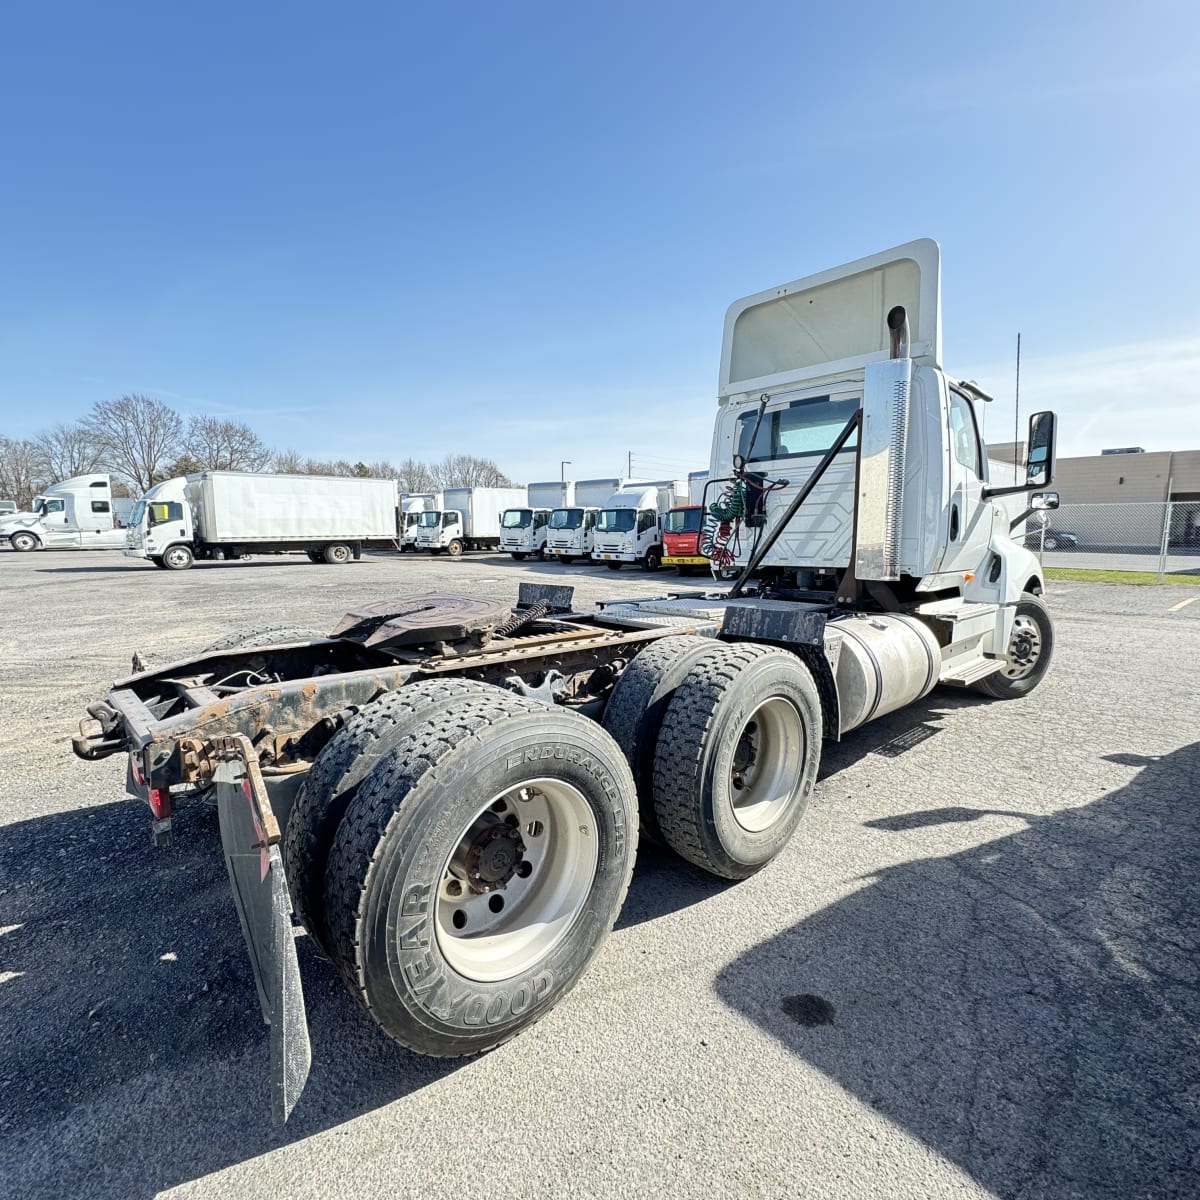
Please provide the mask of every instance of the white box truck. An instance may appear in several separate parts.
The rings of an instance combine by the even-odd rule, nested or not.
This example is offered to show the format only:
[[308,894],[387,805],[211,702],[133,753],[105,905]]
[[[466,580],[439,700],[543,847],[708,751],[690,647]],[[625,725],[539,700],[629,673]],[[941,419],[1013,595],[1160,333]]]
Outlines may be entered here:
[[663,517],[671,508],[686,502],[688,491],[687,480],[667,480],[625,486],[611,495],[597,516],[592,554],[593,561],[603,561],[611,570],[620,570],[625,563],[639,562],[645,570],[656,570],[661,566],[663,555]]
[[120,549],[125,543],[124,523],[133,502],[113,498],[110,477],[106,474],[86,474],[56,483],[34,498],[32,511],[12,514],[0,520],[0,541],[6,541],[15,550],[26,552],[43,548],[62,549]]
[[437,492],[401,493],[398,506],[398,539],[401,553],[416,549],[416,542],[420,513],[428,511],[439,511],[442,507],[442,492]]
[[525,506],[506,509],[502,515],[500,549],[519,561],[531,556],[544,560],[550,515],[557,508],[573,503],[574,484],[563,480],[528,484]]
[[614,477],[575,482],[572,502],[553,510],[548,521],[546,554],[568,565],[580,558],[591,559],[594,527],[601,507],[612,494],[633,481]]
[[501,517],[506,509],[523,506],[528,496],[524,487],[456,487],[443,490],[443,508],[419,514],[416,548],[435,554],[446,553],[455,558],[466,551],[498,550],[500,545]]
[[168,480],[151,488],[135,507],[125,541],[125,556],[147,559],[163,569],[188,569],[195,559],[236,559],[252,553],[306,552],[311,561],[338,564],[360,556],[364,544],[396,544],[396,482],[384,479],[208,471]]

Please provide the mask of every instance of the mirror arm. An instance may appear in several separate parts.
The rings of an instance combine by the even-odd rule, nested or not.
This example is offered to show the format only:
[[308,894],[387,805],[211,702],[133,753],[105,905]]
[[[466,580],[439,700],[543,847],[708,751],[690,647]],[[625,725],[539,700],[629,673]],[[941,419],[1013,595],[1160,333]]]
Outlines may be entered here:
[[1048,486],[1049,480],[1038,483],[1029,483],[1021,485],[981,489],[981,499],[987,500],[999,496],[1004,496],[1044,490]]

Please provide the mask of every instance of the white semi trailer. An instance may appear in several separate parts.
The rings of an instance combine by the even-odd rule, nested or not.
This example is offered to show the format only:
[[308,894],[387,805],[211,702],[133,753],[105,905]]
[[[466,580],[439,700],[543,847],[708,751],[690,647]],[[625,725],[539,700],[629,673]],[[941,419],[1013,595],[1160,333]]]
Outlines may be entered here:
[[401,493],[398,505],[398,538],[401,553],[416,549],[416,545],[420,514],[427,511],[439,511],[442,507],[442,492],[437,492]]
[[519,561],[531,556],[544,560],[547,541],[549,518],[556,507],[573,504],[574,486],[573,482],[551,481],[528,484],[525,506],[506,509],[502,515],[500,549]]
[[670,509],[687,502],[688,488],[686,480],[666,480],[637,485],[628,485],[613,493],[599,512],[594,532],[592,560],[605,563],[611,570],[620,570],[625,563],[640,563],[645,570],[658,570],[664,557],[663,534],[663,518]]
[[88,474],[66,479],[47,488],[34,499],[32,511],[11,514],[0,520],[0,541],[6,541],[15,550],[26,552],[39,549],[121,549],[125,540],[123,524],[134,502],[113,497],[110,477],[106,474]]
[[360,556],[364,544],[396,544],[396,492],[394,480],[342,477],[207,471],[155,484],[135,506],[125,538],[125,556],[145,559],[166,570],[188,569],[196,559],[230,560],[253,554],[304,551],[313,562],[340,564]]
[[442,509],[422,513],[418,519],[417,548],[436,555],[444,552],[455,558],[466,551],[498,550],[500,545],[501,519],[505,510],[523,505],[526,499],[526,489],[518,487],[455,487],[444,489]]
[[268,632],[248,630],[189,660],[119,680],[83,721],[73,749],[83,759],[129,754],[128,788],[149,806],[155,839],[169,841],[175,806],[216,797],[223,847],[271,1038],[274,1112],[285,1120],[303,1087],[311,1057],[292,911],[328,956],[365,1013],[402,1046],[439,1057],[475,1054],[504,1043],[546,1014],[583,974],[621,911],[641,827],[686,860],[723,879],[742,880],[770,863],[792,839],[815,789],[823,745],[948,683],[1003,701],[1027,696],[1047,674],[1055,641],[1037,559],[1012,539],[1007,497],[1025,495],[1022,514],[1053,505],[1054,414],[1033,414],[1022,482],[999,487],[990,479],[975,412],[985,395],[941,366],[939,247],[922,240],[736,302],[727,315],[710,470],[720,519],[710,538],[741,567],[733,587],[606,604],[599,613],[575,612],[569,587],[523,584],[516,608],[478,596],[417,595],[355,608],[326,636],[270,647]]
[[568,564],[580,558],[590,559],[593,546],[595,524],[601,507],[611,495],[629,481],[618,478],[604,478],[576,482],[571,503],[554,509],[548,523],[546,554]]

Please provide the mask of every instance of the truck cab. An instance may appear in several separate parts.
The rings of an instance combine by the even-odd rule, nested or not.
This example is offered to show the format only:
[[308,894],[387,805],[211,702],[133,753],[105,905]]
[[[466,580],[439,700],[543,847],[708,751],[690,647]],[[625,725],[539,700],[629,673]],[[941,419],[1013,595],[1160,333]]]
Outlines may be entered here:
[[540,559],[544,558],[548,532],[548,524],[551,514],[550,510],[542,508],[518,507],[505,509],[501,517],[499,550],[511,554],[518,562],[532,555]]
[[700,552],[699,541],[704,510],[698,504],[670,508],[663,518],[664,566],[675,566],[681,575],[693,569],[710,567],[710,560]]
[[44,548],[95,549],[120,549],[124,540],[108,475],[92,474],[70,478],[51,486],[42,494],[35,497],[32,512],[14,514],[0,520],[0,539],[7,540],[14,550],[27,551]]
[[435,509],[422,512],[418,514],[415,545],[417,549],[429,552],[437,552],[444,548],[452,538],[462,536],[462,515],[456,510]]
[[547,524],[547,538],[545,554],[569,564],[580,558],[590,558],[593,547],[593,534],[600,509],[591,507],[572,506],[554,509],[549,516]]
[[659,488],[652,486],[619,490],[598,513],[594,534],[592,560],[606,564],[610,569],[618,570],[626,563],[641,563],[646,570],[657,570],[661,564],[663,552]]
[[195,539],[193,513],[186,494],[187,481],[185,477],[178,477],[155,485],[135,504],[125,536],[124,556],[143,559],[161,565],[175,547],[188,547],[187,553],[190,563],[192,545]]
[[[1031,423],[1024,484],[992,483],[979,412],[991,398],[976,385],[947,374],[941,359],[940,253],[936,243],[924,239],[736,302],[727,313],[710,470],[710,494],[729,519],[711,552],[715,563],[750,571],[766,590],[837,591],[842,600],[866,590],[881,607],[928,616],[952,642],[945,672],[953,683],[985,677],[1006,652],[1021,597],[1042,593],[1042,571],[1036,557],[1011,537],[1014,496],[1029,496],[1052,479],[1054,457],[1054,414],[1036,414]],[[953,663],[957,643],[962,645],[961,662]],[[1053,505],[1049,495],[1032,505]]]

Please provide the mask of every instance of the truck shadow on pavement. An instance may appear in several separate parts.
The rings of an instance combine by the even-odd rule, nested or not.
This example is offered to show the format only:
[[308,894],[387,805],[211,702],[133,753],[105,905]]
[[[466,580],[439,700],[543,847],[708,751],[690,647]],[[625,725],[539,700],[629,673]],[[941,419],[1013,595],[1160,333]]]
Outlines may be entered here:
[[[469,1060],[434,1060],[410,1053],[388,1040],[353,1003],[332,966],[301,933],[297,946],[313,1051],[312,1075],[286,1127],[272,1129],[268,1040],[221,856],[215,810],[194,804],[177,812],[175,845],[159,852],[150,847],[146,811],[136,802],[121,801],[0,827],[0,1195],[29,1199],[41,1196],[146,1197],[330,1129],[445,1078]],[[635,924],[703,900],[726,886],[652,846],[641,854],[622,920]]]
[[920,855],[923,830],[953,822],[1024,818],[1028,827],[954,855],[916,859],[878,872],[867,887],[742,955],[720,973],[715,987],[721,998],[844,1088],[1001,1197],[1195,1196],[1200,1166],[1200,742],[1157,759],[1117,753],[1105,757],[1139,771],[1126,786],[1089,804],[1042,818],[1013,811],[1020,803],[990,810],[959,807],[901,814],[865,823],[874,836],[911,839],[913,855]]
[[70,1195],[141,1197],[290,1143],[397,1099],[453,1072],[459,1064],[411,1055],[385,1038],[353,1004],[330,965],[303,936],[298,947],[312,1035],[313,1066],[307,1089],[286,1128],[273,1130],[270,1117],[268,1028],[263,1024],[219,846],[214,810],[193,807],[180,812],[176,845],[162,852],[148,848],[146,815],[136,803],[121,802],[9,825],[0,834],[0,1195]]

